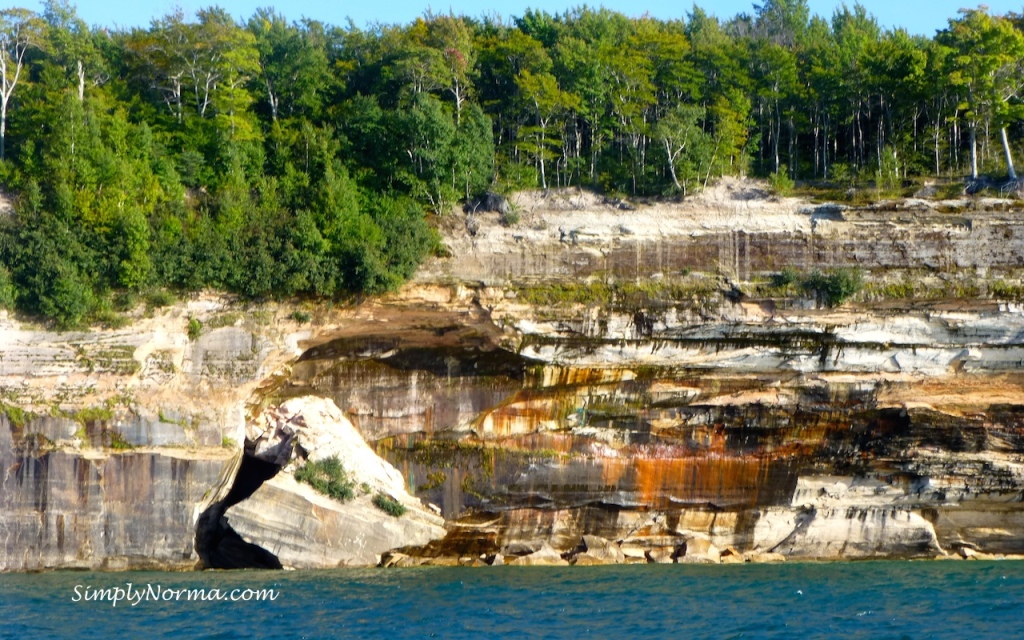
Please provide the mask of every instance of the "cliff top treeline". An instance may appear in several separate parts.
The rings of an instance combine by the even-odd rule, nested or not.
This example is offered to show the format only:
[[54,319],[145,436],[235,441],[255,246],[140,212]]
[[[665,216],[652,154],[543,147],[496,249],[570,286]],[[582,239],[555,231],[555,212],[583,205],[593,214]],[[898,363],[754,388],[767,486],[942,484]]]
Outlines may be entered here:
[[430,13],[410,24],[336,27],[309,20],[290,22],[272,10],[260,10],[242,25],[218,7],[154,18],[149,28],[120,31],[88,27],[65,0],[47,0],[41,15],[22,9],[0,10],[0,185],[15,198],[15,212],[0,221],[0,304],[51,319],[62,328],[112,316],[119,305],[131,306],[136,294],[163,287],[186,291],[212,286],[253,298],[383,291],[397,286],[438,243],[425,215],[445,215],[456,202],[486,190],[575,185],[644,196],[682,194],[720,175],[745,173],[841,183],[864,179],[892,185],[914,175],[1014,174],[1011,155],[1023,132],[1024,16],[990,16],[985,8],[961,11],[932,39],[882,29],[860,5],[838,7],[830,20],[810,15],[806,0],[766,0],[751,14],[720,21],[696,7],[681,20],[663,21],[583,8],[557,15],[531,10],[508,22]]

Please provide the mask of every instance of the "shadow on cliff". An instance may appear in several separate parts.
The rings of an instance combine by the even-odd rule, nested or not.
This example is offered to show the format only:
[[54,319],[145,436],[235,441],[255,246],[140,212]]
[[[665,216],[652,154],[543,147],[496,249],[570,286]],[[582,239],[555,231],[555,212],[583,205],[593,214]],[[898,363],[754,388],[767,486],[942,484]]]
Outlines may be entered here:
[[243,457],[232,487],[224,499],[213,504],[198,517],[196,528],[195,548],[205,568],[220,569],[281,569],[282,565],[275,555],[257,545],[245,541],[228,523],[224,515],[229,508],[250,497],[262,484],[276,475],[281,467],[271,462],[264,461],[247,454]]

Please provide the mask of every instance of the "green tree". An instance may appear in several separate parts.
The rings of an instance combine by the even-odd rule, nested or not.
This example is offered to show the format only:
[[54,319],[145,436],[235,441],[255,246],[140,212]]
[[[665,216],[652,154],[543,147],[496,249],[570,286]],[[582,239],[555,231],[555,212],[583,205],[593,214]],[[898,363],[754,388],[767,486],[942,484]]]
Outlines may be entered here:
[[251,139],[248,130],[238,130],[243,126],[241,116],[252,100],[242,87],[259,72],[259,53],[254,36],[237,25],[222,8],[201,9],[197,14],[198,22],[188,22],[180,9],[153,22],[148,31],[134,31],[127,45],[133,56],[138,75],[157,92],[176,120],[183,121],[186,105],[201,119],[215,113],[226,119],[226,127],[234,139]]
[[757,93],[760,104],[759,111],[762,115],[767,148],[771,153],[771,170],[777,174],[781,166],[780,151],[783,123],[787,125],[791,146],[794,141],[794,108],[797,103],[797,94],[799,90],[796,56],[783,46],[764,40],[755,45],[752,57],[754,67],[752,75],[757,85]]
[[391,127],[396,140],[395,149],[402,152],[402,161],[398,169],[398,178],[413,196],[428,203],[436,214],[445,214],[458,198],[459,190],[454,172],[455,160],[453,153],[457,137],[457,129],[452,115],[439,99],[426,93],[416,95],[409,107],[394,114]]
[[496,128],[496,143],[499,147],[512,142],[518,137],[518,129],[525,121],[526,116],[521,115],[519,88],[515,80],[524,70],[535,74],[552,72],[552,60],[540,42],[516,29],[483,36],[478,43],[479,79],[477,83],[478,98],[482,107],[491,118]]
[[87,80],[101,65],[101,58],[93,42],[88,26],[78,15],[75,6],[66,0],[45,0],[42,17],[46,26],[46,36],[49,46],[49,53],[53,58],[76,83],[79,102],[84,100]]
[[464,116],[457,122],[455,139],[453,141],[453,186],[467,199],[486,190],[491,184],[494,172],[494,162],[495,150],[493,140],[493,128],[492,123],[479,106],[471,103],[464,110]]
[[807,0],[765,0],[760,4],[754,4],[756,17],[755,24],[756,33],[773,43],[791,49],[801,42],[807,29],[810,17],[810,13]]
[[[653,135],[664,147],[669,172],[675,188],[685,195],[687,179],[693,177],[697,167],[711,159],[700,156],[708,147],[707,136],[700,126],[705,116],[704,110],[698,106],[681,104],[669,112],[657,123]],[[683,169],[683,181],[679,179],[680,169]]]
[[[610,106],[612,88],[610,70],[603,59],[602,51],[606,49],[600,42],[590,42],[574,35],[569,35],[561,39],[557,46],[555,59],[558,77],[562,78],[567,93],[576,97],[575,111],[580,122],[574,140],[579,145],[577,156],[580,163],[579,172],[588,175],[590,183],[596,186],[598,182],[599,159],[613,136],[613,122]],[[578,157],[585,154],[585,159]]]
[[961,10],[961,18],[949,20],[949,27],[938,35],[938,41],[953,50],[949,72],[950,82],[966,91],[965,117],[967,121],[970,139],[969,146],[972,179],[978,177],[977,135],[980,124],[990,122],[999,130],[1008,172],[1012,179],[1017,179],[1005,127],[1016,117],[1018,109],[1015,103],[1024,85],[1024,76],[1021,72],[1020,61],[1024,54],[1024,35],[1007,19],[990,16],[984,8]]
[[281,15],[269,9],[259,9],[248,23],[248,30],[255,38],[255,46],[259,55],[260,80],[264,89],[266,102],[272,120],[277,121],[280,114],[290,116],[314,116],[319,114],[328,82],[328,60],[318,26],[309,22],[302,24],[288,24]]
[[454,100],[457,126],[461,121],[462,109],[470,95],[472,87],[471,74],[475,66],[477,56],[472,33],[464,20],[453,15],[446,16],[429,16],[427,44],[440,53],[440,57],[443,62],[444,76],[438,83]]
[[578,100],[575,96],[560,89],[554,76],[546,73],[536,75],[525,69],[517,78],[516,82],[523,99],[531,106],[536,125],[522,128],[518,145],[534,158],[538,168],[542,188],[547,188],[546,169],[546,161],[555,156],[560,143],[558,138],[552,137],[551,130],[557,117],[569,110],[576,108]]
[[833,13],[832,26],[836,47],[830,59],[835,80],[832,86],[840,100],[838,122],[839,126],[848,127],[847,155],[854,167],[858,169],[866,164],[869,131],[868,124],[870,101],[868,71],[865,63],[868,50],[881,37],[881,31],[875,19],[867,13],[863,6],[856,4],[852,11],[844,5]]
[[916,145],[916,124],[925,92],[927,56],[920,42],[910,37],[905,31],[897,30],[886,33],[879,41],[868,48],[865,55],[865,66],[878,109],[875,141],[879,172],[885,164],[893,169],[894,178],[898,179],[901,173],[905,176],[912,161],[912,152]]
[[691,44],[691,54],[695,70],[703,80],[698,85],[697,101],[711,117],[718,156],[731,173],[745,173],[752,145],[756,143],[756,137],[750,135],[756,130],[750,120],[753,85],[750,75],[750,50],[746,44],[728,36],[717,21],[695,6],[686,25],[686,34]]

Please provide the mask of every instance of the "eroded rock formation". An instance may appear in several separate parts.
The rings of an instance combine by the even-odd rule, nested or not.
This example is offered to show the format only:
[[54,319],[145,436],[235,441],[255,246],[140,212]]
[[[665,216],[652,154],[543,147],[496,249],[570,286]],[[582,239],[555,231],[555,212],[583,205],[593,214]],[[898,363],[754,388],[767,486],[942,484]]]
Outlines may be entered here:
[[[767,198],[748,183],[729,182],[686,204],[625,208],[578,192],[512,198],[522,218],[517,228],[500,225],[498,213],[475,212],[475,233],[449,232],[453,257],[435,259],[401,293],[345,308],[316,309],[311,324],[295,322],[287,305],[245,309],[222,299],[200,297],[120,330],[56,335],[7,319],[0,335],[0,384],[8,417],[0,432],[3,468],[0,570],[72,566],[336,566],[340,564],[437,564],[778,561],[785,558],[960,557],[1024,553],[1024,310],[1021,306],[1024,223],[1007,202],[933,203],[918,200],[862,210]],[[764,284],[785,267],[803,270],[858,267],[868,288],[858,299],[831,309],[812,293]],[[362,487],[348,503],[329,499],[292,477],[302,463],[334,456],[342,459]],[[371,505],[379,490],[409,509],[398,519]],[[194,341],[186,334],[188,317],[200,318],[207,329]],[[130,525],[126,513],[146,508]]]
[[[227,524],[245,539],[272,553],[285,567],[304,568],[376,565],[385,551],[404,545],[424,545],[445,535],[443,518],[431,512],[417,499],[407,493],[402,475],[391,464],[379,458],[332,400],[316,397],[294,398],[263,413],[249,431],[257,436],[249,442],[280,444],[265,447],[274,463],[284,467],[284,471],[259,487],[250,497],[231,506],[225,513]],[[308,485],[296,481],[291,472],[295,466],[280,450],[294,446],[295,456],[307,462],[335,457],[343,463],[357,494],[349,501],[335,500],[321,494]],[[405,512],[399,517],[392,516],[373,505],[373,497],[381,492],[405,506]],[[258,446],[253,456],[261,455]]]

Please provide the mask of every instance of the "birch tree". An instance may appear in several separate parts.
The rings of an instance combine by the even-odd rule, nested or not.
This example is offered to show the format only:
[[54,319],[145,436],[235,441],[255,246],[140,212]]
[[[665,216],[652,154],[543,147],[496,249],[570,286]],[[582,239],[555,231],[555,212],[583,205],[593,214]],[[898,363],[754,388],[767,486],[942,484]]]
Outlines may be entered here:
[[0,11],[0,160],[6,159],[6,131],[8,111],[14,91],[23,76],[26,55],[29,49],[38,45],[41,31],[38,16],[25,8],[14,8]]

